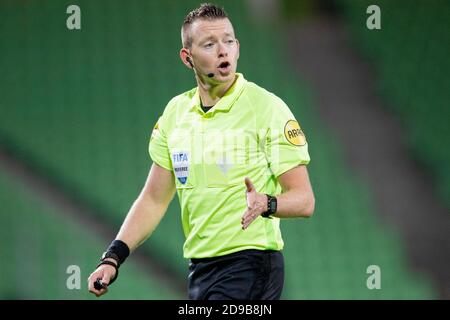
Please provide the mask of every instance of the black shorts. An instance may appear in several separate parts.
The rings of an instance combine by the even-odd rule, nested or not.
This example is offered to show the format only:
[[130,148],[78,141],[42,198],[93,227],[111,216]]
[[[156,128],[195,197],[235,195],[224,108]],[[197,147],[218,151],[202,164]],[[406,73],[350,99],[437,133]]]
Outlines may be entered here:
[[189,266],[188,287],[188,291],[189,299],[198,300],[272,300],[279,299],[282,292],[284,281],[284,260],[281,251],[265,250],[257,250],[251,249],[237,252],[227,255],[218,257],[198,259],[192,259]]

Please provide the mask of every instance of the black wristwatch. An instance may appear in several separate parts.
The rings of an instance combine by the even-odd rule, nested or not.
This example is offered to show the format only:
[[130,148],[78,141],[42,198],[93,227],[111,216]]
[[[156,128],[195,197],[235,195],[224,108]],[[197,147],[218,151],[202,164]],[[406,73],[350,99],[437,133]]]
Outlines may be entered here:
[[265,218],[270,218],[270,216],[276,213],[277,209],[277,198],[266,194],[268,202],[267,204],[268,210],[262,213],[261,216]]

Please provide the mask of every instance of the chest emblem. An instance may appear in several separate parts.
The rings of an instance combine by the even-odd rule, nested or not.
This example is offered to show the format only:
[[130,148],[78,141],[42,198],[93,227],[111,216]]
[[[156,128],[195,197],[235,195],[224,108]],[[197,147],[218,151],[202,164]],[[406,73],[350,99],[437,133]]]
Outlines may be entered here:
[[190,163],[190,159],[189,152],[185,151],[179,151],[172,153],[172,163],[175,177],[176,177],[182,185],[186,184],[188,178]]

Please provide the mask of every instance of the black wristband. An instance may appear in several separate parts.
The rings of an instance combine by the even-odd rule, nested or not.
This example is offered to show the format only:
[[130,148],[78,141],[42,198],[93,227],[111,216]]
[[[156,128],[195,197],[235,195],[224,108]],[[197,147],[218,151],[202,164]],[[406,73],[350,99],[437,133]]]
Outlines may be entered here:
[[118,266],[113,262],[112,261],[104,260],[105,261],[101,261],[97,266],[97,268],[102,265],[109,265],[114,267],[116,271],[114,278],[112,278],[108,284],[108,286],[110,285],[117,279],[119,272]]
[[129,255],[130,254],[130,250],[127,244],[124,242],[120,240],[114,240],[110,245],[107,250],[107,252],[111,252],[113,253],[118,257],[119,261],[118,262],[120,266],[126,259]]

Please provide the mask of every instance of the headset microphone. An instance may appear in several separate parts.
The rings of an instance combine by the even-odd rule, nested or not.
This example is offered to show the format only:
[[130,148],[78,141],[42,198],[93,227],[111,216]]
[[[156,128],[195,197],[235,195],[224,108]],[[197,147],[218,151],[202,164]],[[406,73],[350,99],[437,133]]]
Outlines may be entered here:
[[[194,70],[194,67],[192,61],[190,57],[187,57],[186,59],[187,61]],[[213,78],[214,77],[214,73],[210,73],[206,75],[210,78]]]

